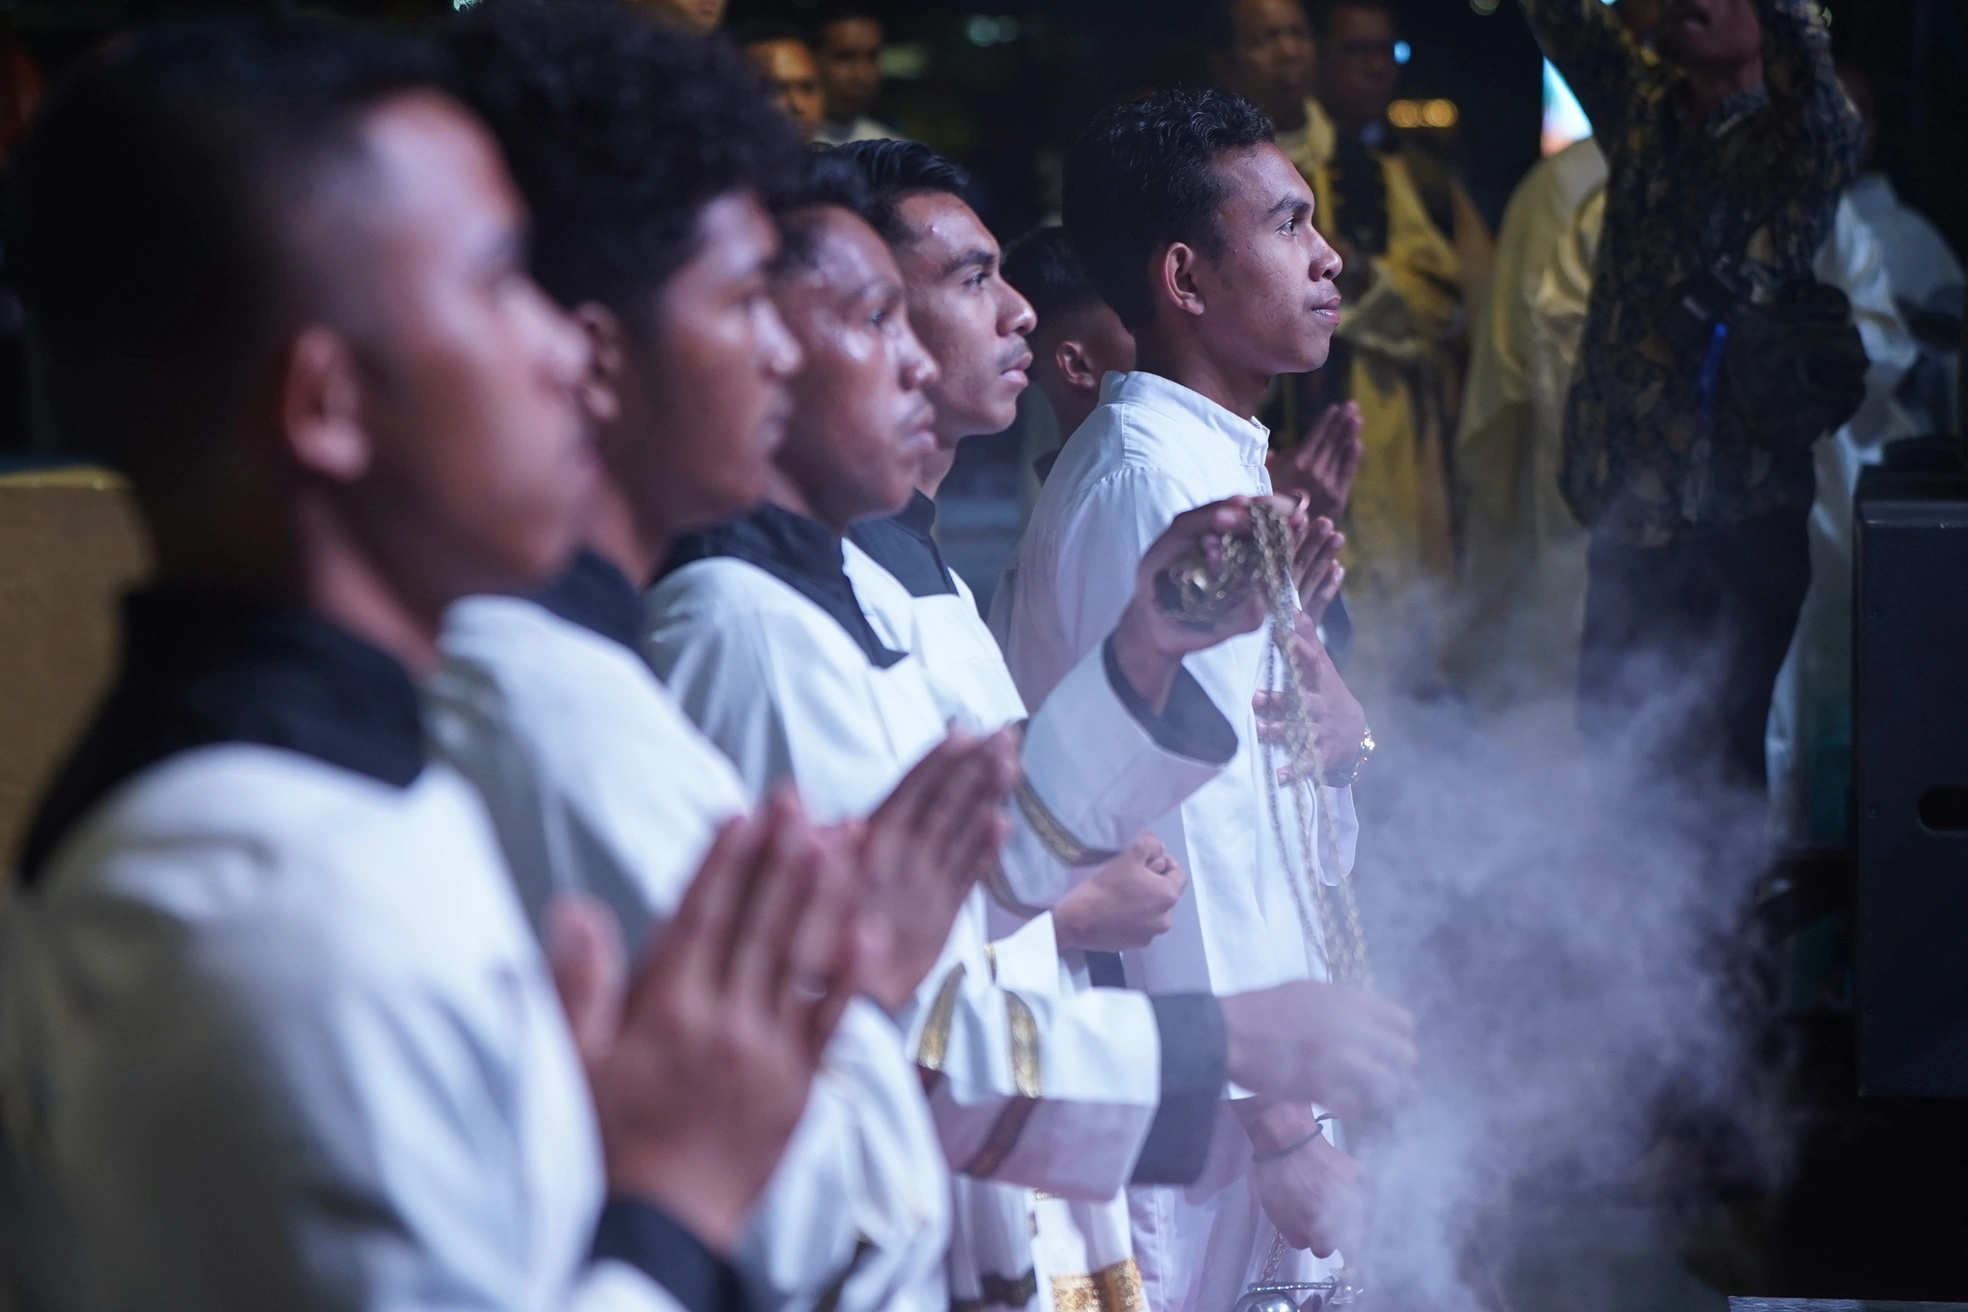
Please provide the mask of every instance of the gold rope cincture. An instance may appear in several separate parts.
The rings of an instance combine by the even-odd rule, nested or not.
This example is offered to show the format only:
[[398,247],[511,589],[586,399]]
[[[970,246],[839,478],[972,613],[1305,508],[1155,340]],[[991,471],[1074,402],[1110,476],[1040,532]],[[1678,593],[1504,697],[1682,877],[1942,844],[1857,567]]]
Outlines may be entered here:
[[[1349,872],[1341,871],[1330,787],[1319,777],[1317,732],[1307,705],[1303,674],[1294,653],[1298,607],[1291,567],[1290,537],[1282,514],[1266,503],[1252,506],[1260,581],[1272,599],[1264,672],[1265,689],[1279,698],[1272,713],[1285,729],[1284,743],[1262,743],[1269,818],[1306,941],[1321,954],[1331,980],[1370,991],[1372,979],[1363,930]],[[1360,1281],[1342,1269],[1326,1298],[1314,1306],[1335,1307],[1352,1302]],[[1257,1286],[1273,1286],[1289,1245],[1276,1233]],[[1294,859],[1282,820],[1279,792],[1289,789],[1303,863]],[[1329,886],[1323,874],[1335,871],[1335,882]],[[1280,755],[1286,766],[1281,780]]]

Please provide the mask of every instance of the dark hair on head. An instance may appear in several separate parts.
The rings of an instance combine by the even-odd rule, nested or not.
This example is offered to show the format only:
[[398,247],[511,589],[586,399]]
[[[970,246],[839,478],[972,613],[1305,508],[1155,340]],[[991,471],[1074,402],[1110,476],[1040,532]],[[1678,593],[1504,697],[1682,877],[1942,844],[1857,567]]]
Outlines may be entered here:
[[1311,0],[1309,16],[1316,40],[1323,44],[1329,38],[1336,10],[1345,8],[1377,11],[1386,14],[1398,30],[1399,26],[1399,14],[1395,0]]
[[294,222],[324,171],[361,159],[362,116],[389,96],[429,83],[429,69],[411,46],[319,19],[204,18],[138,28],[79,64],[57,85],[19,152],[14,263],[40,351],[49,405],[63,442],[127,472],[143,491],[193,479],[214,436],[229,426],[244,394],[303,315],[323,313],[319,286],[294,249]]
[[840,2],[824,4],[813,18],[811,29],[817,42],[824,37],[827,28],[837,23],[851,20],[870,21],[886,29],[886,25],[880,13],[871,5],[840,0]]
[[1002,267],[1004,279],[1032,305],[1041,333],[1060,316],[1103,302],[1072,249],[1063,227],[1047,226],[1032,229],[1005,249]]
[[904,246],[914,241],[914,235],[900,217],[899,206],[908,199],[923,194],[948,194],[961,198],[970,184],[969,175],[960,167],[920,142],[887,139],[850,142],[830,151],[847,159],[861,172],[868,191],[868,204],[860,212],[890,246]]
[[651,309],[651,298],[699,249],[699,217],[711,202],[734,192],[755,192],[768,201],[796,176],[803,149],[790,122],[768,101],[758,78],[735,47],[721,39],[706,40],[618,4],[581,0],[489,0],[439,30],[449,83],[495,132],[533,215],[533,271],[545,289],[567,307],[592,300],[636,322]]
[[732,42],[741,49],[760,44],[782,42],[796,42],[808,45],[806,33],[796,24],[785,20],[763,18],[749,20],[733,27],[730,32]]
[[1109,108],[1095,118],[1069,152],[1065,165],[1063,211],[1065,231],[1093,286],[1133,333],[1146,329],[1154,314],[1149,262],[1169,244],[1182,241],[1216,257],[1224,245],[1216,214],[1227,194],[1214,168],[1222,153],[1274,140],[1271,121],[1246,99],[1224,91],[1158,92]]
[[834,206],[864,216],[870,205],[870,193],[865,177],[852,161],[837,150],[812,151],[799,182],[778,201],[777,216],[782,245],[775,272],[784,273],[812,267],[816,255],[819,211]]

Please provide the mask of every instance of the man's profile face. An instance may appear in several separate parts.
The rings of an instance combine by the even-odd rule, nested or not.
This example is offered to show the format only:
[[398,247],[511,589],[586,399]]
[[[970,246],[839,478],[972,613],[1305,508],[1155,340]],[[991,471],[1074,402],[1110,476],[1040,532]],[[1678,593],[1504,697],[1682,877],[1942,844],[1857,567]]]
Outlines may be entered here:
[[1710,65],[1735,66],[1757,58],[1762,49],[1762,30],[1751,0],[1669,0],[1662,6],[1658,43],[1663,54],[1677,63],[1697,67]]
[[1232,31],[1229,74],[1230,86],[1275,119],[1293,115],[1312,92],[1315,48],[1312,30],[1300,0],[1234,0],[1229,9]]
[[631,0],[639,7],[667,21],[673,22],[698,35],[707,35],[716,29],[722,21],[727,0]]
[[807,496],[820,518],[838,527],[871,516],[893,513],[906,504],[934,445],[934,409],[925,389],[935,379],[936,367],[911,328],[901,274],[885,243],[867,223],[844,209],[828,206],[801,218],[816,224],[812,266],[787,270],[776,279],[774,297],[806,360],[792,384],[793,414],[779,465]]
[[399,96],[373,111],[364,126],[365,159],[326,185],[315,216],[342,295],[364,298],[348,307],[363,376],[359,420],[370,444],[368,468],[346,490],[349,513],[380,558],[399,571],[404,594],[431,608],[470,592],[534,587],[562,568],[576,541],[579,520],[594,491],[595,463],[574,392],[589,362],[584,335],[533,282],[527,270],[524,209],[491,136],[459,106],[432,92]]
[[777,231],[756,196],[739,190],[714,199],[696,218],[697,248],[692,258],[655,293],[648,313],[625,325],[625,364],[616,393],[617,415],[601,432],[602,457],[644,518],[669,535],[710,527],[745,510],[763,495],[771,460],[783,441],[791,404],[788,385],[801,357],[769,294],[768,267],[778,250]]
[[1305,372],[1324,365],[1339,318],[1340,296],[1334,281],[1341,267],[1337,255],[1313,225],[1313,194],[1288,158],[1271,142],[1220,154],[1213,167],[1226,196],[1216,213],[1223,251],[1215,259],[1203,254],[1197,265],[1198,289],[1203,297],[1205,329],[1229,352],[1270,374]]
[[879,23],[871,18],[851,17],[832,22],[822,31],[818,55],[820,76],[824,90],[827,116],[837,122],[847,122],[867,112],[884,83],[879,58],[885,36]]
[[1327,38],[1317,55],[1319,100],[1333,116],[1345,122],[1366,123],[1384,117],[1395,96],[1400,71],[1395,56],[1398,34],[1390,10],[1341,3],[1332,8]]
[[906,283],[911,323],[939,369],[939,379],[929,388],[936,410],[939,443],[948,450],[964,437],[1002,431],[1015,420],[1018,398],[1027,385],[1032,355],[1025,337],[1036,323],[1030,304],[1001,276],[999,243],[963,199],[946,193],[926,193],[904,199],[897,210],[911,237],[896,253]]
[[746,47],[744,52],[748,60],[766,81],[775,104],[793,123],[802,140],[813,140],[821,124],[823,100],[820,79],[813,54],[803,40],[779,39],[755,43]]

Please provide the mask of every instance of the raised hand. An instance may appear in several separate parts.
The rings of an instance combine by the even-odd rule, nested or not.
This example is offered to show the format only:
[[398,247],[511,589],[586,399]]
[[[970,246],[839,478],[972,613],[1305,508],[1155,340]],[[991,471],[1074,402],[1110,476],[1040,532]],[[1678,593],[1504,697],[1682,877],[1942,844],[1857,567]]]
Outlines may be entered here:
[[1302,610],[1316,628],[1343,584],[1345,572],[1337,557],[1347,541],[1328,518],[1311,520],[1307,531],[1295,550],[1293,572]]
[[1259,627],[1270,613],[1270,601],[1262,587],[1252,589],[1241,605],[1220,617],[1213,626],[1200,628],[1166,611],[1157,597],[1156,578],[1191,552],[1200,551],[1213,569],[1222,563],[1224,541],[1253,534],[1251,506],[1267,501],[1287,517],[1295,549],[1306,528],[1300,504],[1287,497],[1260,498],[1240,496],[1200,507],[1177,516],[1161,537],[1147,549],[1137,569],[1135,593],[1113,633],[1114,655],[1129,683],[1157,711],[1164,706],[1183,657]]
[[1362,417],[1356,401],[1326,407],[1305,430],[1298,445],[1289,451],[1272,451],[1266,459],[1275,492],[1304,497],[1309,515],[1338,521],[1346,509],[1364,452],[1361,440]]
[[849,830],[848,850],[861,869],[870,893],[863,919],[861,990],[892,1013],[902,1010],[936,962],[967,894],[998,858],[1011,824],[1002,807],[1019,779],[1016,741],[1009,729],[980,740],[955,731],[916,765],[867,821]]
[[1136,838],[1127,851],[1104,864],[1052,909],[1059,948],[1087,951],[1118,951],[1142,948],[1172,926],[1172,912],[1188,883],[1188,872],[1168,854],[1160,839],[1149,833]]
[[1281,1100],[1321,1104],[1346,1121],[1388,1109],[1402,1097],[1417,1057],[1412,1018],[1402,1009],[1355,988],[1303,979],[1264,990],[1225,996],[1220,1001],[1228,1032],[1228,1078],[1246,1088]]
[[[1297,758],[1279,767],[1280,783],[1309,776],[1325,779],[1354,772],[1359,766],[1368,726],[1364,710],[1346,685],[1316,633],[1316,620],[1303,612],[1294,619],[1293,656],[1298,665],[1305,704],[1315,731],[1318,759]],[[1287,742],[1284,705],[1279,694],[1260,690],[1253,700],[1259,740],[1269,743]]]
[[565,897],[549,908],[549,962],[593,1094],[610,1192],[659,1206],[715,1250],[732,1253],[754,1201],[771,1176],[802,1112],[825,1047],[856,984],[857,922],[862,892],[853,868],[831,859],[794,799],[787,793],[773,799],[758,818],[733,820],[721,831],[678,909],[625,989],[620,935],[606,906],[586,897]]

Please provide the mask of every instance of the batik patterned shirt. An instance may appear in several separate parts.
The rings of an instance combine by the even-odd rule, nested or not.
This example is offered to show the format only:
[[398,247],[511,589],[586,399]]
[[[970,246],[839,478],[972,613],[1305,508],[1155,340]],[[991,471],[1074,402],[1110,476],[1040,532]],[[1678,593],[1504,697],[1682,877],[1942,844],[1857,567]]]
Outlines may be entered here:
[[1754,441],[1727,406],[1716,402],[1712,352],[1698,342],[1678,348],[1660,329],[1683,289],[1707,271],[1720,271],[1758,302],[1811,273],[1814,257],[1831,230],[1837,196],[1855,173],[1863,126],[1834,77],[1827,30],[1810,0],[1753,0],[1764,31],[1764,86],[1737,93],[1698,122],[1685,113],[1685,77],[1631,40],[1612,9],[1598,0],[1521,0],[1548,56],[1566,78],[1591,118],[1610,164],[1604,230],[1577,377],[1568,401],[1561,484],[1572,511],[1599,535],[1652,546],[1814,500],[1812,457],[1805,443],[1779,449]]

